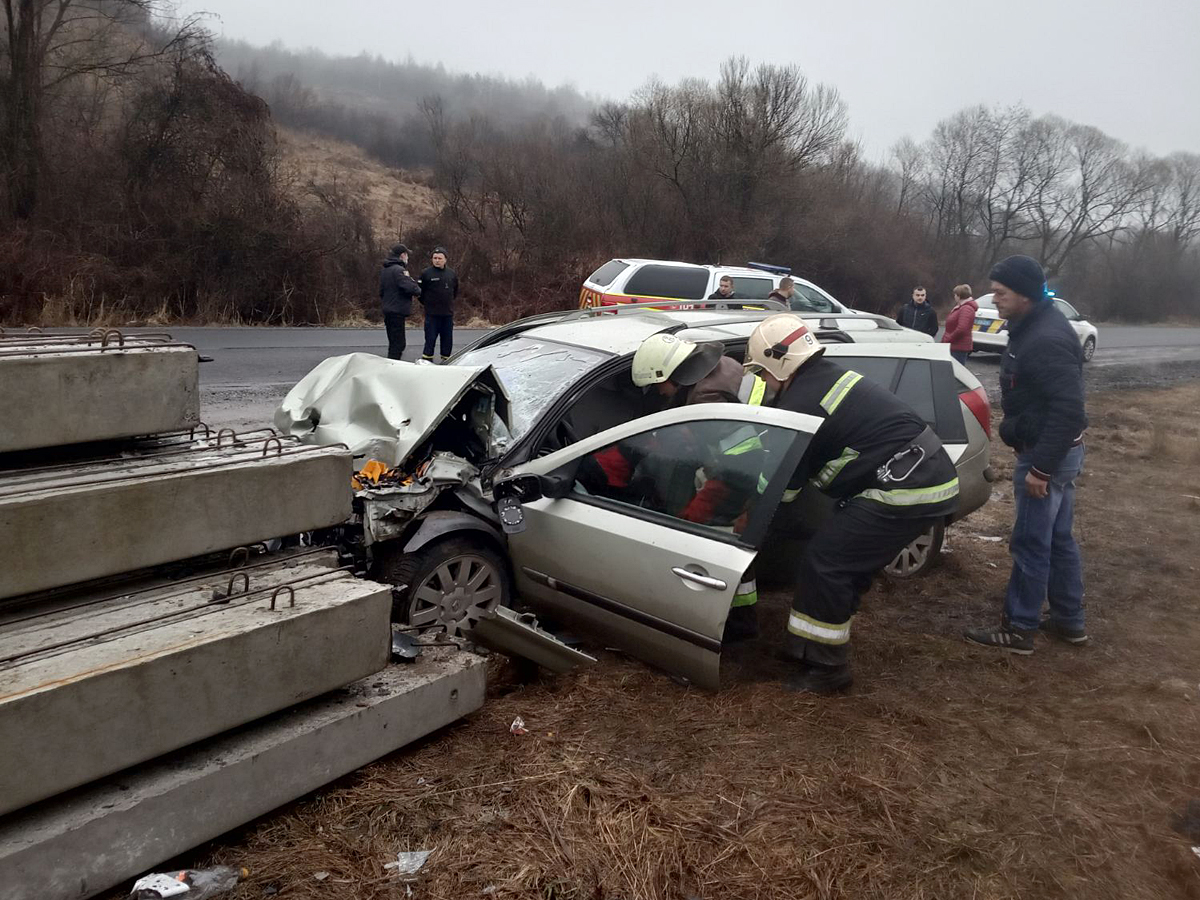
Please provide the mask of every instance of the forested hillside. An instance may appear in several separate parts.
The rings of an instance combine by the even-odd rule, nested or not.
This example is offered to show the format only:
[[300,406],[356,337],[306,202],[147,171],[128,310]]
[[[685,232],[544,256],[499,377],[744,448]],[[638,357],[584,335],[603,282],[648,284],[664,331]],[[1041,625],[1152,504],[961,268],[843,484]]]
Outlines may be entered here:
[[798,66],[756,66],[731,58],[715,81],[651,82],[627,99],[601,102],[567,89],[448,71],[439,66],[229,43],[216,46],[196,21],[170,20],[162,0],[57,0],[7,5],[0,32],[0,322],[93,323],[117,321],[336,322],[374,312],[377,265],[386,246],[402,238],[420,263],[434,245],[445,244],[464,284],[463,314],[495,320],[575,304],[581,279],[603,260],[622,255],[733,263],[756,259],[786,264],[863,310],[889,310],[920,281],[940,305],[960,281],[983,287],[992,261],[1022,251],[1044,260],[1053,286],[1092,316],[1146,320],[1200,313],[1200,154],[1153,157],[1088,126],[1018,108],[971,107],[949,117],[922,139],[901,141],[885,165],[867,160],[847,135],[852,113],[833,85],[813,84]]

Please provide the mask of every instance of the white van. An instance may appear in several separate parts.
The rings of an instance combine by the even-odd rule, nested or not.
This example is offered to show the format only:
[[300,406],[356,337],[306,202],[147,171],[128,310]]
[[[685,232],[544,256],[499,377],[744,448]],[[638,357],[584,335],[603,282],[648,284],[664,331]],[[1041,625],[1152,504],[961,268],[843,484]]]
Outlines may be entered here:
[[[584,282],[580,295],[580,308],[585,308],[662,300],[702,300],[716,292],[721,278],[728,276],[733,280],[735,297],[739,299],[766,299],[790,271],[784,267],[750,264],[746,267],[703,265],[661,260],[639,259],[612,259],[601,266]],[[790,275],[796,285],[790,306],[798,313],[856,314],[818,286],[794,275]]]

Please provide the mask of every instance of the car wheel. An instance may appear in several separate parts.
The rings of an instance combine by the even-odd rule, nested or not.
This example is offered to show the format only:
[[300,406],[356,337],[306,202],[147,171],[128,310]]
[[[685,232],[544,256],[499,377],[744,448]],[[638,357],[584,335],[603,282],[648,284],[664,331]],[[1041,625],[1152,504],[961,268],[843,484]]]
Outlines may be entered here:
[[461,636],[469,632],[480,619],[493,612],[497,607],[511,605],[511,585],[507,566],[503,557],[485,541],[466,537],[453,537],[427,545],[414,553],[389,552],[379,561],[377,577],[400,588],[393,602],[393,620],[421,630],[438,628],[453,636]]
[[935,565],[941,553],[944,544],[945,528],[944,524],[939,522],[920,535],[902,550],[884,570],[889,576],[897,578],[907,578],[925,574]]
[[1083,347],[1083,357],[1085,361],[1089,361],[1093,358],[1096,348],[1096,338],[1089,336],[1085,341]]

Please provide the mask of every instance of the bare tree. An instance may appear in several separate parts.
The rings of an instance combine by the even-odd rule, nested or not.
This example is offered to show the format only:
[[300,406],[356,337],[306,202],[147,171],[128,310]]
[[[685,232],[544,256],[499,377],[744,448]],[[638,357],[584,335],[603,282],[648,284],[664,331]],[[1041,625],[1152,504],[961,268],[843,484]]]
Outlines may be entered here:
[[165,0],[1,0],[4,16],[0,38],[0,158],[6,173],[7,212],[19,218],[30,218],[37,208],[44,161],[43,128],[48,102],[67,85],[85,76],[97,79],[116,79],[184,43],[204,38],[194,19],[188,19],[168,35],[156,34],[154,16],[166,10]]

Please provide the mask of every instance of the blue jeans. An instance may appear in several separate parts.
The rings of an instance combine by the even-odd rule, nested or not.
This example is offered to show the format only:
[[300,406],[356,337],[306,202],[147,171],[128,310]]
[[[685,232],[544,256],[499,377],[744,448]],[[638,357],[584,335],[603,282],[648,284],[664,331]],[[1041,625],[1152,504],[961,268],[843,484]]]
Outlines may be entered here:
[[1032,631],[1038,628],[1044,604],[1048,601],[1052,619],[1068,628],[1080,629],[1084,628],[1082,564],[1079,548],[1072,534],[1075,493],[1075,479],[1081,471],[1084,459],[1084,449],[1082,445],[1070,449],[1050,481],[1047,496],[1040,499],[1031,497],[1026,490],[1025,479],[1031,467],[1031,454],[1018,454],[1014,475],[1016,517],[1010,542],[1013,566],[1007,590],[1005,612],[1009,623],[1017,629]]
[[951,350],[951,357],[961,364],[966,365],[970,355],[970,351],[961,351]]

